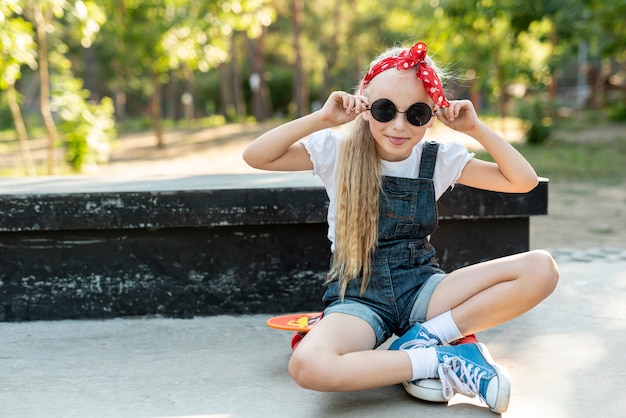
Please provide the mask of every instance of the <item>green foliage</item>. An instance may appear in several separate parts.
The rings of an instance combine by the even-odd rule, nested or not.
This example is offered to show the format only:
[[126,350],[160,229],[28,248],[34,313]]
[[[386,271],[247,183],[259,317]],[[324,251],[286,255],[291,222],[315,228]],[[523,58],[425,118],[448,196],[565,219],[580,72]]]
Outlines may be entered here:
[[143,131],[147,131],[151,129],[153,124],[153,120],[148,116],[142,116],[135,118],[126,118],[123,120],[117,122],[116,126],[120,133],[124,133],[125,134],[139,132]]
[[[33,27],[30,23],[19,16],[13,15],[13,9],[19,7],[17,3],[0,0],[0,90],[5,90],[11,86],[14,86],[22,76],[22,67],[26,65],[32,68],[37,68],[36,53],[36,46],[32,34]],[[0,128],[15,127],[9,107],[7,94],[0,97]]]
[[34,40],[32,36],[32,25],[20,17],[13,17],[0,25],[0,89],[5,90],[8,85],[17,83],[15,82],[21,78],[21,67],[26,64],[32,68],[36,68],[37,64],[36,59],[36,48]]
[[209,127],[214,127],[223,125],[227,122],[226,121],[225,117],[222,115],[214,115],[201,119],[201,120],[197,122],[197,126],[199,126],[204,128]]
[[85,166],[108,162],[112,142],[116,136],[113,103],[111,99],[107,97],[103,98],[99,104],[88,101],[89,91],[83,89],[83,81],[67,75],[57,76],[53,78],[53,100],[51,104],[60,121],[58,127],[64,139],[66,161],[75,171],[80,172]]
[[14,124],[12,120],[12,116],[10,111],[6,94],[0,94],[0,130],[9,129],[14,129]]
[[290,68],[278,68],[272,72],[272,76],[268,83],[272,102],[275,108],[275,109],[287,110],[292,99],[293,83],[293,70]]
[[[293,110],[294,78],[293,14],[290,0],[209,0],[202,2],[182,0],[0,0],[0,89],[24,75],[18,85],[21,94],[38,90],[28,67],[36,69],[33,35],[33,10],[38,6],[54,15],[45,26],[48,34],[51,55],[50,70],[52,74],[68,71],[85,80],[92,94],[80,96],[85,108],[90,107],[86,97],[116,97],[120,119],[128,117],[133,129],[151,128],[149,100],[154,91],[152,77],[162,84],[161,104],[168,103],[168,117],[181,117],[179,100],[182,92],[193,93],[197,119],[218,114],[233,95],[231,83],[237,78],[243,81],[247,101],[251,96],[247,81],[251,72],[260,67],[264,73],[273,112],[287,116]],[[619,17],[626,13],[626,1],[622,0],[466,0],[433,0],[422,2],[403,0],[355,1],[317,0],[311,3],[305,0],[301,39],[303,64],[310,101],[323,101],[331,89],[351,90],[374,55],[391,45],[408,45],[418,40],[426,41],[432,56],[456,77],[455,97],[473,97],[482,112],[505,114],[512,83],[533,94],[545,94],[556,79],[556,94],[576,83],[575,69],[579,44],[584,41],[588,47],[587,65],[613,71],[617,83],[624,84],[626,26]],[[528,124],[528,143],[544,144],[552,131],[545,104],[532,102],[526,105],[522,115]],[[606,109],[610,119],[620,121],[626,118],[625,106],[615,104]],[[30,93],[23,109],[25,119],[30,122],[38,109]],[[0,97],[0,125],[9,126],[7,104]],[[225,110],[230,121],[247,118],[230,108]],[[258,63],[252,50],[263,44],[262,64]],[[233,81],[221,79],[226,73]],[[251,39],[262,39],[257,46]]]
[[551,113],[551,107],[547,101],[538,99],[531,99],[522,103],[519,110],[520,118],[524,120],[527,127],[526,134],[525,132],[526,142],[530,145],[543,145],[549,137],[551,132],[552,122]]
[[617,122],[626,122],[626,104],[622,103],[616,103],[609,106],[606,113],[609,120]]

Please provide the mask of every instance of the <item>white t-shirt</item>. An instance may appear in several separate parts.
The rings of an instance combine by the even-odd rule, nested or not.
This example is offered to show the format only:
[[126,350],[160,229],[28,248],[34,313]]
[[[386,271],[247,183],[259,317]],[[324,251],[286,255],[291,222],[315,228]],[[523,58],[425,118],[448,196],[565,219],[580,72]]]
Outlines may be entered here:
[[[328,237],[334,247],[335,211],[335,175],[336,161],[340,143],[342,139],[335,131],[328,129],[314,133],[302,142],[309,154],[314,167],[313,174],[319,176],[325,187],[330,201],[327,218],[329,226]],[[433,178],[436,199],[440,198],[445,191],[456,182],[467,162],[473,158],[474,154],[469,152],[464,145],[452,142],[440,144]],[[394,162],[382,160],[382,174],[386,176],[409,178],[419,178],[419,167],[424,141],[420,141],[414,148],[410,156],[405,160]]]

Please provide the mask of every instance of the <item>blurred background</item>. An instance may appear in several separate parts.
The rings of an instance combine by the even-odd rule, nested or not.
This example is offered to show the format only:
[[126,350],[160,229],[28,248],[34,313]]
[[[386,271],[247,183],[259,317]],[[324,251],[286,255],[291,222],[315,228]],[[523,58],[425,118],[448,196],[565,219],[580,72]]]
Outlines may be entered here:
[[[391,45],[409,46],[421,39],[429,45],[429,53],[445,70],[450,98],[471,98],[483,118],[524,150],[544,175],[599,179],[612,184],[621,182],[626,155],[626,0],[377,0],[239,0],[0,0],[0,176],[14,176],[108,172],[106,166],[166,158],[171,162],[177,150],[188,152],[211,148],[212,156],[206,157],[201,170],[207,173],[229,171],[220,165],[220,146],[236,140],[247,142],[261,130],[319,108],[331,90],[352,90],[374,56]],[[174,169],[184,175],[186,163]]]

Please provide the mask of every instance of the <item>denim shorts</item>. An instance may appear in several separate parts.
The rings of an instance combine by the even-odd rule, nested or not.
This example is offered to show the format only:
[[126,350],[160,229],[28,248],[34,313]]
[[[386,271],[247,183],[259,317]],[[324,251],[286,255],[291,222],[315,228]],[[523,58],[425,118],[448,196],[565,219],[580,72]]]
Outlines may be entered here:
[[340,285],[337,281],[331,282],[323,297],[326,315],[338,312],[358,317],[369,323],[376,335],[376,348],[383,343],[394,334],[402,335],[416,323],[425,322],[429,302],[434,291],[446,275],[438,266],[437,261],[430,261],[434,252],[430,246],[424,247],[408,243],[400,252],[396,246],[393,252],[372,261],[372,276],[364,293],[360,292],[361,280],[354,280],[349,283],[343,301],[339,296]]

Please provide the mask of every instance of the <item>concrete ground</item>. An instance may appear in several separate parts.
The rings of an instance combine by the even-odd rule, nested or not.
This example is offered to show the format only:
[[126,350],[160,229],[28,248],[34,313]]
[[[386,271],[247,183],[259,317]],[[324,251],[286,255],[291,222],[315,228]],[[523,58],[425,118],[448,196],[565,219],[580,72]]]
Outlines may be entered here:
[[[290,333],[266,328],[265,321],[269,315],[203,317],[190,320],[146,318],[87,321],[0,323],[0,418],[73,417],[202,417],[206,418],[265,417],[392,417],[396,416],[491,417],[495,415],[477,401],[456,395],[448,406],[419,401],[407,395],[400,385],[355,393],[318,393],[299,388],[288,375],[286,366],[290,353]],[[626,350],[626,250],[599,249],[582,251],[554,250],[561,272],[561,282],[553,295],[534,310],[511,322],[479,335],[479,339],[487,344],[496,361],[508,367],[512,377],[512,399],[504,417],[626,417]]]

